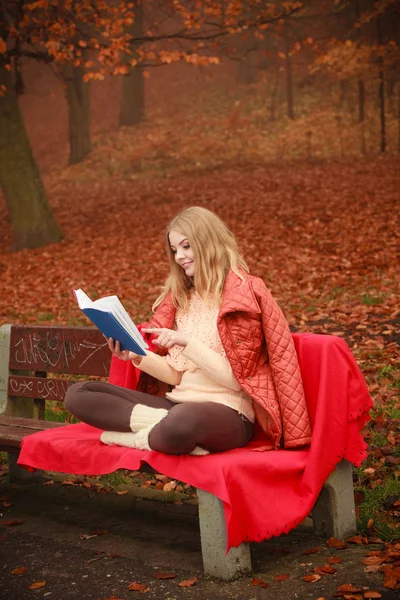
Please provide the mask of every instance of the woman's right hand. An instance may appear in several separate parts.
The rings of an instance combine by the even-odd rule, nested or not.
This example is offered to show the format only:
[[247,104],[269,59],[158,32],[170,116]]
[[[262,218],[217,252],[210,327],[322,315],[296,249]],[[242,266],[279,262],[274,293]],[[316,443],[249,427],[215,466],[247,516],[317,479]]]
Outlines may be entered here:
[[125,361],[132,360],[136,361],[142,358],[141,356],[131,351],[127,350],[121,350],[119,341],[114,342],[113,338],[106,338],[108,343],[109,348],[113,355],[119,359]]

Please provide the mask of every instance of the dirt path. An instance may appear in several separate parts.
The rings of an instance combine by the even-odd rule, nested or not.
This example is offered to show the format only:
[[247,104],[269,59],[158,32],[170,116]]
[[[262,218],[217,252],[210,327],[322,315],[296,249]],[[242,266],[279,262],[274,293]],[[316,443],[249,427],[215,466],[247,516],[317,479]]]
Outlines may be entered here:
[[[125,600],[139,593],[127,589],[133,581],[147,585],[146,598],[209,600],[218,599],[257,600],[292,600],[333,598],[339,586],[345,583],[380,591],[384,600],[394,600],[399,593],[384,589],[382,573],[365,573],[362,561],[366,552],[380,546],[350,546],[340,551],[327,547],[325,540],[315,538],[309,525],[304,525],[287,536],[252,545],[254,575],[270,585],[266,588],[252,585],[251,576],[229,584],[203,576],[197,514],[197,507],[192,504],[177,505],[148,500],[132,493],[123,496],[56,484],[47,487],[41,484],[12,487],[3,479],[0,488],[0,497],[12,505],[1,509],[0,517],[0,597],[9,600],[22,600],[34,597],[62,600],[76,599]],[[301,579],[316,567],[324,565],[332,554],[343,558],[342,563],[334,565],[338,573],[323,577],[315,583],[306,583]],[[174,573],[177,577],[167,580],[154,578],[155,573]],[[194,578],[198,579],[192,587],[180,587],[177,583]],[[45,585],[35,590],[28,589],[32,583],[46,581]],[[320,551],[306,556],[304,551],[318,546]],[[26,569],[22,575],[11,574],[18,566]],[[21,520],[21,525],[4,526],[8,521]],[[288,574],[287,580],[275,581],[275,576]]]

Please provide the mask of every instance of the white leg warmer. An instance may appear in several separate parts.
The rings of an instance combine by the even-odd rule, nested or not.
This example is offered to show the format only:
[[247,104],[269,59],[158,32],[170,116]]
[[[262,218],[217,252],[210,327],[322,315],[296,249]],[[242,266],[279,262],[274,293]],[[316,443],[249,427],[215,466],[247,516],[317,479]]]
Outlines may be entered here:
[[145,450],[151,450],[148,440],[149,434],[153,426],[141,429],[138,433],[128,432],[122,432],[106,431],[102,432],[100,438],[102,442],[108,445],[116,445]]
[[[146,450],[151,450],[149,443],[149,433],[157,423],[167,416],[168,412],[166,409],[149,407],[142,404],[137,404],[132,411],[130,419],[130,425],[132,432],[126,432],[104,431],[100,438],[103,443],[110,445],[114,444],[131,448]],[[210,452],[198,446],[189,454],[197,456],[207,455]]]
[[160,422],[169,413],[166,409],[150,407],[142,404],[137,404],[133,409],[131,414],[130,421],[130,426],[131,430],[135,433],[149,426],[153,426]]
[[198,446],[196,446],[194,450],[191,453],[190,451],[190,455],[201,456],[209,454],[209,451],[206,450]]

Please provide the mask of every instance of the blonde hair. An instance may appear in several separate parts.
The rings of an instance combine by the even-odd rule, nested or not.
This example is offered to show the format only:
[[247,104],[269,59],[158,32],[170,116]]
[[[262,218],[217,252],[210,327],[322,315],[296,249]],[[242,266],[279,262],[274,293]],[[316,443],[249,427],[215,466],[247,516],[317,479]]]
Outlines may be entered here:
[[238,249],[234,235],[217,215],[205,208],[194,206],[182,211],[170,222],[166,229],[166,239],[167,251],[170,267],[170,273],[167,279],[162,293],[156,300],[153,306],[153,311],[171,291],[174,307],[187,311],[190,290],[193,286],[193,280],[187,276],[183,268],[177,264],[169,242],[169,233],[174,230],[186,237],[194,254],[195,266],[194,287],[203,299],[207,299],[212,293],[220,306],[227,272],[231,269],[244,281],[243,271],[248,272],[247,264]]

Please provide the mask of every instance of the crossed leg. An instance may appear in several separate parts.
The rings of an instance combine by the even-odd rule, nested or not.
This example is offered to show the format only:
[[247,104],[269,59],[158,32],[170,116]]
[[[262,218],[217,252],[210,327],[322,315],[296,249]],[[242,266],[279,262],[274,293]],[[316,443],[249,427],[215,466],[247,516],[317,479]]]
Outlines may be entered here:
[[68,389],[65,400],[65,406],[72,414],[82,421],[106,431],[123,432],[132,432],[134,421],[133,409],[139,405],[162,410],[154,411],[155,415],[159,412],[161,417],[154,416],[154,424],[149,430],[148,443],[151,449],[170,454],[189,454],[199,446],[211,452],[220,452],[245,445],[251,438],[253,425],[232,408],[215,402],[199,402],[175,403],[165,398],[150,395],[102,382],[81,382],[73,385]]

